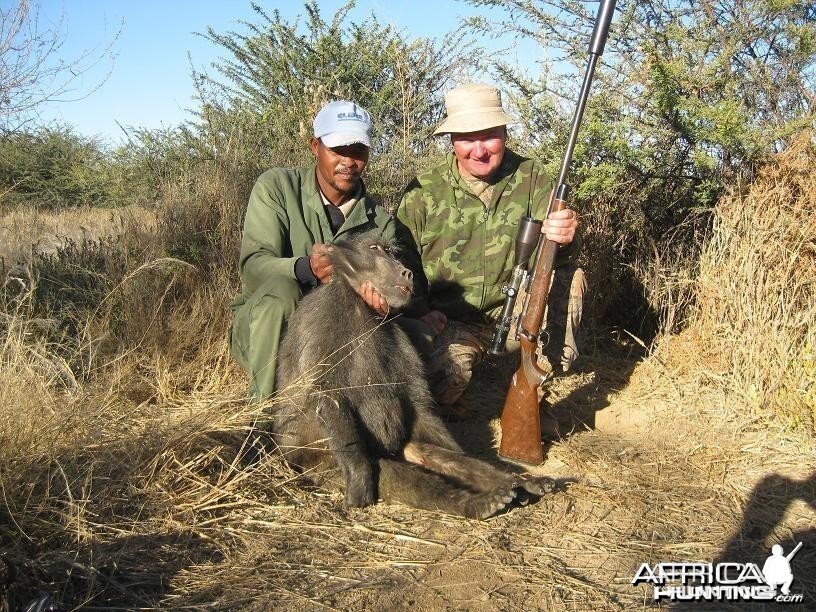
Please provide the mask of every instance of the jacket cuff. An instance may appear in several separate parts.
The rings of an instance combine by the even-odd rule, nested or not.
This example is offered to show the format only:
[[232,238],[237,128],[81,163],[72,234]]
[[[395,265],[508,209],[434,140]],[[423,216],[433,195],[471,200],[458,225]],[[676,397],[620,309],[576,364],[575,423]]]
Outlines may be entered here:
[[558,249],[555,262],[555,267],[562,267],[566,265],[577,263],[578,258],[582,249],[583,241],[581,234],[576,232],[572,242]]
[[320,283],[312,271],[310,264],[310,258],[306,256],[301,256],[296,259],[294,267],[295,276],[298,282],[309,287],[315,287]]

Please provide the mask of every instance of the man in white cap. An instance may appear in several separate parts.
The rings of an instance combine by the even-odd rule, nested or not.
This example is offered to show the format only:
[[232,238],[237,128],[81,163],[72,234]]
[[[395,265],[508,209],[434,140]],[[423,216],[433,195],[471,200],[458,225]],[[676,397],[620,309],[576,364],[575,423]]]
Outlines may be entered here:
[[[420,318],[435,339],[428,361],[430,387],[443,411],[461,418],[466,410],[459,400],[471,378],[473,367],[485,356],[504,297],[502,291],[512,268],[516,232],[522,215],[542,219],[546,214],[552,182],[540,163],[517,154],[506,147],[507,125],[515,121],[503,111],[499,90],[487,84],[467,84],[454,89],[445,94],[447,116],[434,133],[450,135],[453,150],[443,162],[419,174],[406,188],[397,215],[411,233],[416,247],[404,257],[415,272],[415,283],[421,294],[412,314]],[[573,264],[581,245],[576,212],[569,208],[549,215],[541,232],[561,246],[546,320],[550,340],[540,365],[566,371],[577,356],[575,332],[579,322],[585,283],[582,271]]]
[[[315,117],[310,147],[315,159],[315,165],[299,169],[273,168],[261,175],[252,190],[244,222],[239,263],[243,294],[232,304],[234,317],[231,333],[231,352],[250,377],[249,394],[254,401],[264,401],[275,389],[276,361],[283,326],[305,291],[331,280],[332,268],[327,255],[328,244],[351,233],[366,231],[379,232],[387,241],[395,238],[395,219],[367,194],[361,177],[368,162],[372,130],[371,116],[365,109],[350,101],[334,101],[324,106]],[[364,285],[359,292],[371,307],[383,314],[388,305],[370,285]]]

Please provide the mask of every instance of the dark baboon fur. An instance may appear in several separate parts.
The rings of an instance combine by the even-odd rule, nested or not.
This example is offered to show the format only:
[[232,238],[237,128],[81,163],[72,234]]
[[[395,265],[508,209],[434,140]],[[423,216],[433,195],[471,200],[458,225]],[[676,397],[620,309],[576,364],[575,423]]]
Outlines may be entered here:
[[289,462],[303,470],[319,485],[336,485],[344,490],[346,506],[364,506],[382,500],[402,502],[411,506],[484,519],[504,509],[521,489],[538,496],[552,489],[551,479],[522,479],[465,454],[432,410],[433,402],[424,375],[421,359],[403,330],[391,320],[378,318],[354,290],[369,280],[395,310],[407,305],[413,286],[411,273],[391,255],[390,246],[366,236],[332,246],[333,280],[304,297],[288,323],[288,330],[280,348],[278,382],[280,401],[274,406],[271,424],[275,440]]

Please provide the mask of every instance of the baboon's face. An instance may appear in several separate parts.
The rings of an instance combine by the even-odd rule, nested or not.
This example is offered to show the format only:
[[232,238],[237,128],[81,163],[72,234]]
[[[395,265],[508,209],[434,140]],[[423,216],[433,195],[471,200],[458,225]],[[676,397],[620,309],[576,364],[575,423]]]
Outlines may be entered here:
[[333,254],[335,277],[340,277],[356,289],[366,281],[370,281],[373,285],[387,300],[390,308],[399,309],[407,304],[413,292],[413,274],[395,258],[389,245],[374,239],[362,239],[351,242],[341,242],[333,245]]

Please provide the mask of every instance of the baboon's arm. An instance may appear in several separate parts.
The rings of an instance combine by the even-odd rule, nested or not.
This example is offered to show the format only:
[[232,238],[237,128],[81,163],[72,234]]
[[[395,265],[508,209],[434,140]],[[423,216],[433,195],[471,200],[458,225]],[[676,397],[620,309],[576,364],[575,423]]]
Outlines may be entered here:
[[464,487],[477,491],[486,492],[501,487],[524,490],[533,495],[540,496],[553,491],[554,480],[544,477],[524,477],[494,466],[482,460],[467,455],[461,451],[448,449],[425,443],[409,442],[403,450],[406,461],[420,465],[451,480],[458,482]]
[[457,482],[466,487],[478,491],[488,491],[500,486],[512,487],[514,483],[514,477],[510,474],[501,470],[481,460],[468,456],[461,451],[450,450],[429,444],[413,442],[409,442],[404,449],[404,458],[410,463],[418,464],[433,472],[437,473]]
[[343,475],[346,487],[344,501],[347,507],[362,507],[376,502],[376,491],[370,458],[353,413],[348,406],[337,400],[326,396],[322,396],[317,399],[316,413],[326,436],[327,443]]

